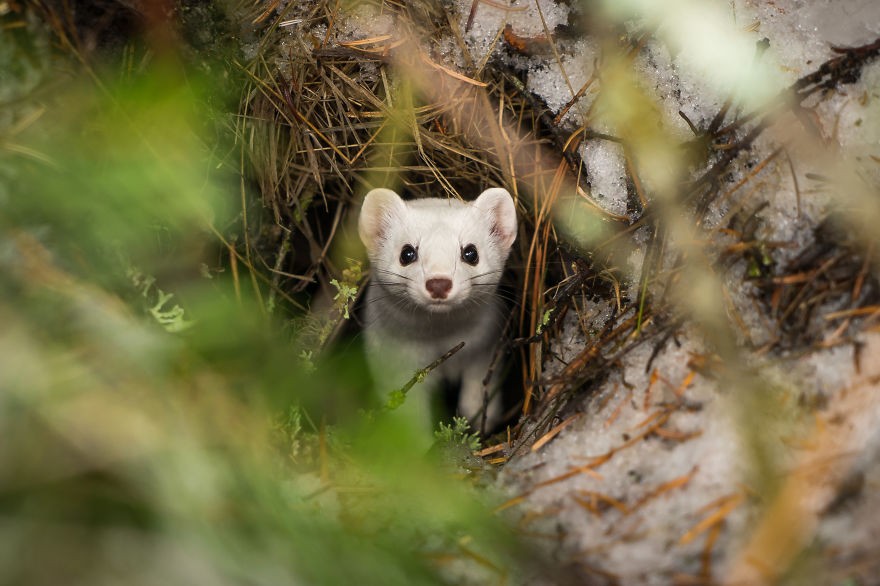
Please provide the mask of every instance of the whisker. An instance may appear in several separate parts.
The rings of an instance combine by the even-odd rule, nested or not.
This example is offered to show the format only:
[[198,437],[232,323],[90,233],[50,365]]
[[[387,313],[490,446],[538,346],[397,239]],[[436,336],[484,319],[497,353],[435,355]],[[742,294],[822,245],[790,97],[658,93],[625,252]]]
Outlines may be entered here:
[[373,267],[372,270],[375,273],[380,273],[394,276],[407,281],[412,281],[411,278],[399,273],[389,270],[376,267]]
[[400,299],[400,296],[392,295],[390,294],[379,297],[372,298],[368,300],[363,303],[363,307],[367,307],[374,304],[385,300],[390,298],[395,299]]
[[399,289],[390,289],[383,292],[385,294],[369,296],[365,303],[367,305],[390,298],[390,299],[401,300],[412,303],[413,301],[410,295],[403,290]]
[[[482,297],[496,298],[505,300],[515,304],[519,303],[518,299],[515,296],[515,294],[507,293],[501,290],[497,290],[486,288],[481,289],[476,289],[475,294]],[[471,288],[476,288],[478,284],[473,284]]]
[[503,272],[503,268],[498,270],[489,271],[482,273],[478,274],[468,278],[469,279],[466,280],[471,281],[475,279],[489,275],[501,273]]

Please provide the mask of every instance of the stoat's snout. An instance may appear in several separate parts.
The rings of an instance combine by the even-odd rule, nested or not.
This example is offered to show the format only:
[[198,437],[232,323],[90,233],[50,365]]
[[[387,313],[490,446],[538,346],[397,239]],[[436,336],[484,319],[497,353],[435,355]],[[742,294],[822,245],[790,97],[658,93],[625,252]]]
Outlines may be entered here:
[[426,280],[425,287],[433,300],[443,300],[447,298],[453,286],[452,280],[448,278],[431,278]]
[[[468,287],[464,284],[455,280],[447,273],[435,273],[425,275],[421,291],[411,291],[412,297],[423,308],[433,313],[439,312],[443,313],[455,311],[469,295]],[[420,287],[416,284],[415,288]]]

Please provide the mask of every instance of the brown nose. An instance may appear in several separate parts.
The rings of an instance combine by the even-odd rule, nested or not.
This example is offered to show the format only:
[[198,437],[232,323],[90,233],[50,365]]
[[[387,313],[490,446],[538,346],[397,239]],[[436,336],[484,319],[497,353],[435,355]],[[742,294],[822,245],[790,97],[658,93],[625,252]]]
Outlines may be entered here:
[[450,279],[442,278],[433,278],[427,280],[425,284],[426,288],[429,292],[432,298],[437,299],[445,299],[451,289],[453,284]]

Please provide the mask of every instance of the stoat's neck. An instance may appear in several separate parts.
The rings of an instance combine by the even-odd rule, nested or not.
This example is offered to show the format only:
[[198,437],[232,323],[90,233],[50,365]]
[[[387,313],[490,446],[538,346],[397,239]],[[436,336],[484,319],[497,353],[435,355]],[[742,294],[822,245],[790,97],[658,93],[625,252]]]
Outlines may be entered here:
[[399,337],[416,339],[448,337],[467,329],[487,320],[494,311],[492,296],[488,296],[475,303],[468,303],[443,312],[432,311],[413,302],[408,297],[404,304],[387,289],[378,284],[373,284],[368,288],[367,301],[375,324]]

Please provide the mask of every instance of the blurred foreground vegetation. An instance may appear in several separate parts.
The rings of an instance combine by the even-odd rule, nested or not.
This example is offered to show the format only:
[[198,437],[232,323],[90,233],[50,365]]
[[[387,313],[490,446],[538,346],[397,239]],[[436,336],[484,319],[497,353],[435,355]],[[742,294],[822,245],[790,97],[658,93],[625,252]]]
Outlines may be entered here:
[[[250,278],[229,256],[245,198],[250,197],[235,149],[232,119],[240,88],[230,59],[187,61],[161,23],[136,35],[114,33],[102,39],[75,38],[60,6],[3,4],[0,73],[0,389],[0,582],[11,584],[282,584],[435,584],[457,559],[470,559],[494,576],[512,561],[517,546],[486,505],[452,467],[439,466],[417,448],[408,427],[379,413],[366,414],[357,400],[360,362],[342,357],[330,368],[308,373],[296,357],[289,333],[242,282]],[[323,412],[346,424],[327,425],[310,417]]]

